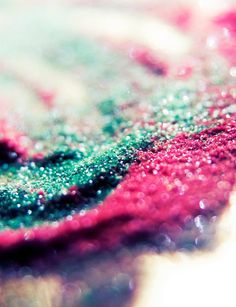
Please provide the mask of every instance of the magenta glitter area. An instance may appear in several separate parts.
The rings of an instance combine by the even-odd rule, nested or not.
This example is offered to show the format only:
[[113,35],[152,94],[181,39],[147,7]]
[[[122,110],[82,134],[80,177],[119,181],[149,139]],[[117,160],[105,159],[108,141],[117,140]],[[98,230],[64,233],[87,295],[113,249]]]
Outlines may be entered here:
[[[28,158],[29,154],[30,145],[31,145],[28,139],[22,134],[17,131],[11,127],[4,121],[0,121],[0,164],[4,162],[12,163],[13,162],[21,161],[27,158]],[[26,140],[27,144],[24,144]]]

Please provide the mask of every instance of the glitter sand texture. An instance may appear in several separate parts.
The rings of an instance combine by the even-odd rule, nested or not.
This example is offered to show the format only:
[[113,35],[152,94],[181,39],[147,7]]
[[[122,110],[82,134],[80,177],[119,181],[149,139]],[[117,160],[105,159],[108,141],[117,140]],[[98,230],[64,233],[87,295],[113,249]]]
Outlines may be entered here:
[[[229,196],[235,183],[235,110],[234,68],[232,64],[232,50],[235,38],[234,12],[218,17],[212,21],[202,17],[202,22],[206,29],[202,36],[192,30],[190,21],[179,28],[164,20],[158,38],[168,29],[172,33],[166,47],[159,48],[151,41],[145,41],[134,36],[134,41],[129,41],[129,35],[124,36],[104,30],[101,22],[98,27],[90,25],[91,34],[82,17],[88,15],[103,20],[100,9],[82,4],[73,5],[68,2],[58,5],[46,4],[42,7],[36,4],[18,5],[16,13],[14,4],[1,4],[4,15],[0,38],[6,42],[0,50],[0,104],[1,108],[0,153],[0,247],[4,249],[27,242],[40,242],[53,247],[59,239],[79,254],[113,249],[123,245],[132,245],[141,242],[172,249],[180,244],[200,246],[204,243],[204,224],[211,223],[227,205]],[[170,56],[172,36],[177,38],[179,48],[174,56]],[[130,7],[130,14],[143,14],[152,21],[153,15],[143,8],[134,13]],[[114,18],[119,26],[119,16],[123,11],[122,4]],[[111,17],[115,8],[111,4],[108,9]],[[155,28],[156,24],[150,22],[149,26]],[[136,19],[132,17],[132,25]]]

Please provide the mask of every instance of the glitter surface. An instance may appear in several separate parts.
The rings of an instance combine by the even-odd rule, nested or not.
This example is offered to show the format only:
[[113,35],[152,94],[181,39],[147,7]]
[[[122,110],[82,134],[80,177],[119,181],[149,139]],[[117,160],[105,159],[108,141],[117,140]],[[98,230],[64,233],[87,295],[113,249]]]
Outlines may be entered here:
[[[26,52],[38,54],[38,63],[47,73],[68,75],[69,80],[76,80],[94,92],[86,96],[87,104],[69,102],[68,107],[61,102],[60,91],[43,84],[35,72],[30,76],[24,76],[21,71],[21,66],[15,62],[19,54],[6,59],[3,53],[2,85],[21,87],[31,95],[28,105],[28,113],[35,104],[42,109],[42,117],[30,133],[31,121],[23,122],[22,131],[11,121],[15,118],[24,116],[20,109],[16,112],[10,104],[9,125],[13,126],[11,130],[5,129],[1,142],[1,180],[2,184],[0,192],[1,206],[0,210],[2,231],[0,245],[7,246],[24,240],[27,233],[31,233],[34,239],[44,240],[45,228],[50,239],[71,231],[80,237],[85,228],[95,234],[91,238],[87,238],[86,231],[82,236],[85,245],[94,240],[99,248],[103,246],[103,240],[98,237],[106,236],[106,246],[110,248],[133,237],[142,241],[145,236],[158,236],[160,231],[165,233],[163,223],[168,225],[167,230],[173,225],[178,228],[175,235],[185,228],[187,222],[200,215],[208,219],[218,215],[227,203],[228,197],[234,183],[233,162],[234,115],[232,109],[234,104],[233,85],[223,98],[217,93],[226,91],[225,85],[229,76],[221,76],[221,80],[211,80],[217,65],[217,57],[215,53],[215,64],[211,68],[212,55],[198,64],[197,70],[188,76],[183,67],[178,74],[182,77],[176,81],[174,72],[166,67],[171,65],[163,62],[151,51],[131,44],[121,48],[113,44],[105,43],[78,36],[74,38],[70,32],[69,39],[66,31],[49,44],[45,35],[43,49],[39,54],[36,47]],[[216,20],[217,28],[221,24],[232,32],[233,12]],[[56,27],[61,26],[60,9],[54,21]],[[39,10],[37,16],[41,23],[44,19]],[[20,142],[21,138],[26,144],[24,151]],[[22,45],[22,49],[25,53],[29,46]],[[35,14],[33,5],[29,14]],[[204,73],[205,65],[209,66],[207,73]],[[25,25],[20,16],[19,23]],[[10,227],[17,230],[3,230]],[[60,221],[55,228],[55,221]],[[13,43],[9,39],[9,47]],[[85,250],[82,243],[81,251]]]
[[236,39],[236,14],[233,8],[225,12],[218,11],[214,16],[203,14],[199,6],[191,8],[184,2],[179,6],[169,3],[167,8],[160,10],[161,2],[129,4],[102,1],[95,5],[82,1],[61,1],[57,3],[21,3],[12,1],[0,4],[3,17],[0,32],[0,39],[5,42],[0,52],[0,260],[26,254],[29,259],[50,252],[72,254],[82,258],[93,256],[125,250],[152,249],[158,252],[165,250],[173,251],[180,248],[195,249],[207,246],[213,239],[210,228],[226,209],[235,184],[236,132],[235,45]]

